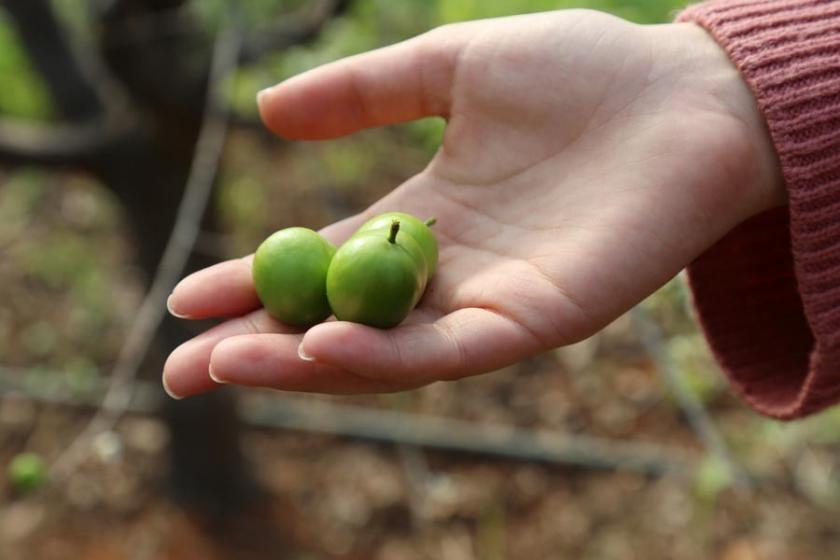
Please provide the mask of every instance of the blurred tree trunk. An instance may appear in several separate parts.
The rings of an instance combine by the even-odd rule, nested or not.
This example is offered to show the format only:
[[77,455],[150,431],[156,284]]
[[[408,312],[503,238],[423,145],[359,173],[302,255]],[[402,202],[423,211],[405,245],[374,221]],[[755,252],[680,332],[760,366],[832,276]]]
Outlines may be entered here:
[[[212,44],[210,34],[191,18],[183,0],[91,0],[98,46],[95,52],[80,51],[69,41],[48,0],[5,0],[2,4],[17,29],[23,47],[48,88],[61,122],[36,126],[0,118],[0,164],[15,165],[28,164],[86,170],[110,188],[123,203],[135,234],[138,260],[150,280],[169,237],[190,170],[208,91]],[[230,391],[223,390],[178,402],[165,398],[162,412],[170,431],[171,480],[178,497],[217,517],[232,511],[253,495],[256,489],[243,458],[239,441],[240,426]],[[315,39],[327,21],[347,10],[351,0],[318,0],[302,19],[286,19],[246,36],[239,59],[241,63],[256,62],[264,55]],[[167,315],[158,333],[156,343],[142,369],[158,379],[168,352],[208,325],[186,324]],[[213,264],[208,257],[192,254],[185,273]],[[213,208],[204,216],[202,231],[217,231]]]
[[[118,119],[129,121],[102,143],[93,142],[90,153],[72,153],[77,147],[44,145],[44,152],[65,150],[66,159],[53,159],[69,167],[84,168],[108,186],[124,204],[136,240],[137,256],[148,279],[152,277],[169,236],[190,169],[208,89],[210,41],[177,13],[180,1],[142,0],[108,2],[107,8],[100,12],[99,58],[133,103],[132,115],[111,114],[72,49],[47,0],[9,0],[4,6],[15,23],[26,51],[50,89],[58,113],[66,122],[79,123]],[[219,391],[214,394],[177,402],[165,397],[162,413],[169,427],[172,486],[178,498],[217,517],[239,506],[253,488],[239,445],[239,425],[230,391]],[[183,322],[167,316],[158,334],[157,341],[141,370],[147,375],[159,377],[166,355],[194,334]],[[156,18],[178,18],[179,32],[175,33],[153,24]],[[207,257],[192,255],[187,272],[213,264]],[[215,230],[215,212],[209,211],[202,226],[204,230]],[[39,163],[36,145],[31,152],[28,163]],[[5,160],[20,163],[12,152]]]
[[[208,38],[189,27],[190,32],[174,34],[148,26],[149,16],[160,15],[176,18],[180,25],[189,25],[174,12],[182,1],[113,2],[108,11],[101,13],[100,54],[112,75],[121,83],[145,116],[142,130],[114,148],[94,169],[95,173],[116,192],[130,213],[144,270],[152,274],[167,242],[189,174],[207,96],[211,46]],[[239,444],[240,428],[231,391],[222,390],[180,402],[165,398],[162,412],[170,431],[171,487],[176,498],[210,516],[219,517],[237,509],[249,498],[256,487],[246,467]],[[195,335],[199,329],[167,314],[160,329],[158,343],[144,365],[144,369],[159,377],[166,356],[178,345]],[[187,267],[186,273],[214,264],[210,257],[192,254]],[[215,208],[211,207],[202,224],[202,231],[217,231]],[[139,41],[124,41],[125,37],[144,39]]]

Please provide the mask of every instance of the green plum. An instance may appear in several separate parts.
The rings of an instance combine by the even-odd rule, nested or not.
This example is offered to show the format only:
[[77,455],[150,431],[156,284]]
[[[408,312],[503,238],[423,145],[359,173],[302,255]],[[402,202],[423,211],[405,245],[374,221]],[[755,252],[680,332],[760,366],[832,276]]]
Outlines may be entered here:
[[401,220],[391,217],[389,229],[373,229],[356,233],[338,249],[329,267],[326,284],[329,303],[337,319],[359,323],[378,328],[391,328],[402,322],[420,299],[428,281],[428,267],[422,247],[412,236],[400,231]]
[[319,234],[311,229],[299,227],[292,227],[278,231],[267,238],[256,251],[253,262],[252,275],[258,297],[269,314],[283,323],[295,326],[310,326],[327,318],[331,313],[326,291],[327,272],[337,249]]
[[422,250],[426,258],[429,278],[436,271],[438,257],[438,245],[437,240],[430,227],[436,222],[433,218],[424,222],[416,217],[402,212],[388,212],[375,217],[369,220],[358,229],[357,233],[375,230],[389,230],[393,219],[399,220],[401,233],[404,232],[413,237]]

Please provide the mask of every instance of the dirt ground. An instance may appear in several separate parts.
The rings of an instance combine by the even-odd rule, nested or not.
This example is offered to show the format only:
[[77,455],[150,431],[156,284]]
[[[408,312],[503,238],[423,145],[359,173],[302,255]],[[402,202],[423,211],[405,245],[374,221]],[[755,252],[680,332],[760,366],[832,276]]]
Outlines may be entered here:
[[[21,496],[4,480],[0,488],[0,559],[347,559],[401,560],[592,559],[694,559],[749,560],[840,557],[838,454],[840,414],[834,410],[804,421],[785,425],[760,418],[732,397],[711,360],[687,310],[685,291],[675,281],[645,304],[665,331],[667,349],[692,390],[706,406],[737,462],[756,481],[751,488],[734,484],[692,431],[640,342],[633,322],[626,316],[590,341],[546,354],[486,376],[383,397],[332,398],[301,395],[300,399],[547,430],[560,434],[602,437],[625,443],[654,443],[688,455],[692,464],[678,476],[655,476],[558,464],[545,464],[362,442],[330,435],[256,427],[246,429],[243,446],[260,486],[251,504],[220,521],[179,506],[166,484],[166,430],[158,417],[129,413],[66,483]],[[0,365],[14,367],[21,387],[55,383],[69,395],[94,383],[112,362],[142,293],[143,281],[132,266],[130,233],[111,197],[81,176],[47,175],[31,170],[1,177],[6,187],[0,194]],[[245,133],[231,140],[219,196],[229,236],[203,239],[200,249],[230,256],[248,253],[267,232],[287,224],[323,225],[369,203],[423,165],[425,154],[405,139],[405,132],[373,131],[350,142],[276,149]],[[80,432],[91,409],[41,402],[7,391],[0,401],[0,466],[25,449],[53,459]],[[238,394],[243,407],[269,393],[251,391]]]

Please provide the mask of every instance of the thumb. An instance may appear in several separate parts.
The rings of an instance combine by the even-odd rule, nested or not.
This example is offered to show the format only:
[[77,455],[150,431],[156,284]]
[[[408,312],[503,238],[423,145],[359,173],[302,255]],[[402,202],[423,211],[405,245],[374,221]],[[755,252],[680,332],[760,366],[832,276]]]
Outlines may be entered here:
[[346,135],[361,129],[407,121],[430,116],[447,117],[451,103],[450,94],[459,55],[465,46],[472,27],[468,23],[439,28],[401,43],[344,59],[316,68],[258,93],[258,104],[261,116],[267,127],[280,136],[291,139],[308,140],[328,139]]

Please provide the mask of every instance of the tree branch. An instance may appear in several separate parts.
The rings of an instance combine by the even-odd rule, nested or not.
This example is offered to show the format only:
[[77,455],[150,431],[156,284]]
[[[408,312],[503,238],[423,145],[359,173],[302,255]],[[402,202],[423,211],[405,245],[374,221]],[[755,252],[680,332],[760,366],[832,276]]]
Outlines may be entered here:
[[[377,443],[403,445],[426,449],[509,460],[573,466],[595,470],[619,470],[654,476],[688,477],[695,466],[694,457],[675,447],[630,441],[621,441],[506,425],[468,421],[334,403],[273,393],[263,394],[242,394],[243,403],[240,408],[244,423],[254,427],[298,431],[306,433],[326,434]],[[84,393],[75,393],[60,386],[22,383],[26,372],[22,369],[0,365],[0,399],[12,394],[39,401],[68,406],[97,406],[108,383],[105,379]],[[152,413],[156,411],[160,392],[148,382],[132,381],[131,397],[124,405],[125,412]],[[61,379],[60,371],[46,374],[52,379]]]
[[104,123],[99,121],[76,124],[54,125],[35,125],[11,119],[0,120],[0,164],[17,165],[52,165],[66,167],[84,168],[92,165],[97,158],[101,156],[109,144],[117,139],[118,134]]
[[22,44],[35,68],[46,82],[58,113],[66,119],[76,122],[87,121],[104,113],[104,107],[96,88],[87,77],[67,37],[56,18],[49,0],[7,0],[0,5],[5,9],[15,24]]
[[288,48],[292,46],[306,43],[318,37],[326,23],[346,12],[354,0],[324,0],[313,10],[305,10],[313,13],[305,16],[287,18],[277,25],[271,28],[256,32],[247,40],[240,54],[240,63],[247,64],[257,62],[265,56]]
[[664,334],[641,303],[631,310],[631,315],[646,350],[656,366],[666,385],[673,393],[679,406],[691,427],[698,435],[707,451],[722,461],[731,479],[741,487],[749,488],[753,487],[753,482],[745,470],[740,467],[714,422],[697,396],[692,392],[668,349]]

